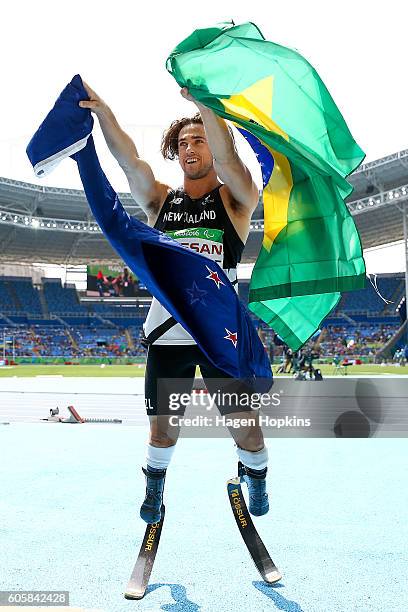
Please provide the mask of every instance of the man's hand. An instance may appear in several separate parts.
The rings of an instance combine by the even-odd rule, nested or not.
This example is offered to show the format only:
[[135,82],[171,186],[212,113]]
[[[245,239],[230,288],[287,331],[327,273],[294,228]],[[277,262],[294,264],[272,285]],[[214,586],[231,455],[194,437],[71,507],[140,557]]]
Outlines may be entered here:
[[132,196],[148,217],[149,223],[153,226],[162,204],[165,200],[169,190],[168,186],[157,182],[148,163],[140,159],[134,142],[130,137],[120,126],[110,108],[87,83],[82,81],[90,100],[83,100],[78,103],[80,107],[88,109],[97,115],[101,129],[109,149],[123,170],[128,180]]
[[214,159],[214,167],[218,177],[225,185],[229,189],[234,205],[233,213],[237,213],[243,226],[242,236],[247,237],[249,229],[249,220],[258,203],[259,195],[257,187],[248,169],[239,157],[232,134],[225,121],[210,108],[197,101],[185,86],[179,91],[184,98],[196,104],[202,119],[209,147]]
[[198,108],[201,111],[206,108],[203,104],[199,102],[190,94],[188,89],[187,87],[183,87],[180,91],[181,95],[187,100],[193,102]]
[[84,80],[83,82],[84,87],[90,99],[91,100],[84,100],[79,102],[79,106],[83,108],[88,108],[93,112],[99,117],[106,114],[110,110],[106,103],[94,92]]
[[186,99],[193,102],[197,102],[196,101],[190,93],[187,87],[183,87],[180,91],[180,94]]

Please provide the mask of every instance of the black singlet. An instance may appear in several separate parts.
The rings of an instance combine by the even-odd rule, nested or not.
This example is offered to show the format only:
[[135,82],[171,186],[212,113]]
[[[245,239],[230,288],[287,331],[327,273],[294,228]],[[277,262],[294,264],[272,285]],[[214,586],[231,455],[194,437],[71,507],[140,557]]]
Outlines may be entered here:
[[[168,195],[161,209],[154,227],[170,236],[185,246],[215,261],[222,267],[233,284],[237,285],[237,272],[236,267],[240,260],[245,245],[237,233],[225,209],[219,192],[221,184],[214,189],[200,198],[192,199],[181,189],[172,190]],[[193,339],[180,324],[173,325],[170,329],[163,331],[162,326],[170,319],[170,314],[154,297],[144,325],[144,336],[153,339],[154,344],[178,345],[195,344]],[[157,339],[155,329],[159,335]]]
[[[173,191],[168,195],[161,209],[154,227],[159,230],[171,234],[176,231],[186,230],[184,236],[187,243],[187,238],[194,238],[194,234],[190,236],[188,230],[198,229],[202,230],[196,237],[200,239],[200,245],[197,245],[197,241],[191,240],[190,245],[204,255],[212,256],[219,251],[206,245],[205,229],[211,229],[221,231],[223,236],[217,235],[217,238],[222,238],[223,250],[223,257],[221,265],[225,269],[235,268],[240,261],[243,250],[245,246],[236,231],[223,204],[219,191],[222,184],[200,198],[193,199],[180,188]],[[175,239],[185,242],[179,235]],[[212,242],[211,237],[207,242]]]

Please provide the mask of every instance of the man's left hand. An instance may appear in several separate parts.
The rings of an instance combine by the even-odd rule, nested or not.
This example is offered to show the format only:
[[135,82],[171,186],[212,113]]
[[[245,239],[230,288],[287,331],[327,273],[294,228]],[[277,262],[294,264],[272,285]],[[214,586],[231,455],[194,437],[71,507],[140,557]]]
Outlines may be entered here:
[[189,92],[188,88],[187,87],[183,87],[180,91],[181,95],[186,99],[197,104],[197,102]]
[[197,106],[200,111],[205,110],[210,110],[207,107],[200,102],[195,99],[189,91],[187,87],[183,87],[180,91],[181,95],[187,100],[193,102]]

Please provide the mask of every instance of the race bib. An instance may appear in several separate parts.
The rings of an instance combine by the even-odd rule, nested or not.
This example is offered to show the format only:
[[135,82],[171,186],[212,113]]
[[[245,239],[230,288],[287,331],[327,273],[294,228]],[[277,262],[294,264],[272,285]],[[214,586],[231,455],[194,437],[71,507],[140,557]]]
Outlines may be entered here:
[[197,252],[217,262],[222,267],[224,257],[223,248],[223,230],[206,228],[200,228],[190,228],[172,231],[167,231],[166,235],[177,241],[184,246]]

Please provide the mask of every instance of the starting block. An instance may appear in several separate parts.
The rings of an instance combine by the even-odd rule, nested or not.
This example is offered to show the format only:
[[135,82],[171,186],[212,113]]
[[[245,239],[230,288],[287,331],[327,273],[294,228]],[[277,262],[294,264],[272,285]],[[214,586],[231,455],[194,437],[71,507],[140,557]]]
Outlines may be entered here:
[[86,419],[80,416],[74,406],[68,406],[67,409],[69,413],[69,418],[63,418],[59,416],[59,408],[57,407],[54,409],[50,409],[50,417],[41,420],[49,422],[66,423],[72,424],[93,423],[122,423],[121,419],[92,418]]

